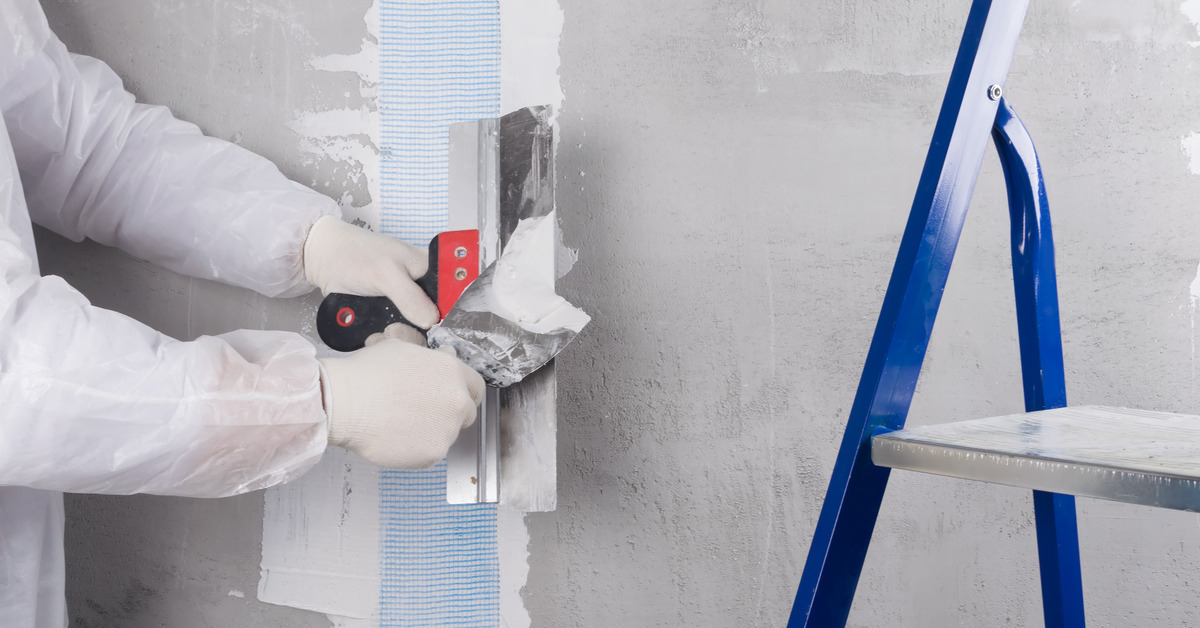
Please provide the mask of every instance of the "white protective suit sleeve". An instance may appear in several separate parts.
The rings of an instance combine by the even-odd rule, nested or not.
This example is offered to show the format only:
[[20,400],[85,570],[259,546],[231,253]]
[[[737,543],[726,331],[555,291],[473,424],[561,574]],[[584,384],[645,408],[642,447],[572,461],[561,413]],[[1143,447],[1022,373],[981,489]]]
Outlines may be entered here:
[[175,119],[165,107],[137,104],[114,72],[100,60],[69,53],[53,35],[40,53],[29,60],[19,74],[8,80],[0,100],[18,161],[29,209],[34,222],[75,241],[88,238],[189,276],[216,280],[254,290],[268,296],[296,296],[313,290],[303,277],[303,243],[312,225],[323,215],[339,215],[337,203],[285,178],[271,162],[232,143],[202,135],[195,125]]
[[[165,336],[125,316],[95,307],[58,277],[40,277],[8,221],[0,225],[0,483],[69,492],[146,493],[217,497],[262,488],[299,475],[319,459],[328,441],[315,348],[298,334],[246,330],[184,343]],[[338,211],[332,202],[285,179],[271,163],[233,145],[202,136],[194,126],[173,119],[164,108],[137,105],[111,70],[95,59],[70,55],[49,31],[35,2],[15,0],[35,36],[18,39],[13,50],[1,51],[0,106],[22,181],[2,181],[10,156],[0,154],[0,187],[22,185],[34,221],[73,239],[92,238],[180,272],[249,287],[269,295],[292,295],[312,289],[304,283],[301,258],[304,236],[318,217]]]

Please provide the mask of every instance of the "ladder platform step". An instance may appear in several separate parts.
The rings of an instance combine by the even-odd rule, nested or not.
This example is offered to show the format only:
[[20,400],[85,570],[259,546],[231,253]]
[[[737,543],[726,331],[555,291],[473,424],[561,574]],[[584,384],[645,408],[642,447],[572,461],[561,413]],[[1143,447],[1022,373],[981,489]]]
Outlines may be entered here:
[[1189,511],[1200,512],[1200,416],[1100,406],[1081,406],[904,429],[873,436],[872,459],[875,465],[1075,495]]

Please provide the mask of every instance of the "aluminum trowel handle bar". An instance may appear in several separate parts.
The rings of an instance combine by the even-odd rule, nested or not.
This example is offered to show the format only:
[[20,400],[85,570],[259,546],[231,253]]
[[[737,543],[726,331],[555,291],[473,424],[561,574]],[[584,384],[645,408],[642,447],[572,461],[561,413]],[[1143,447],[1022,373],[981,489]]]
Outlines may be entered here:
[[[317,330],[322,341],[332,349],[345,352],[361,349],[370,335],[383,331],[394,322],[417,327],[403,317],[393,302],[386,297],[329,293],[317,310]],[[429,270],[417,283],[438,307],[440,318],[444,318],[470,283],[479,276],[479,230],[443,231],[431,240],[428,248]]]

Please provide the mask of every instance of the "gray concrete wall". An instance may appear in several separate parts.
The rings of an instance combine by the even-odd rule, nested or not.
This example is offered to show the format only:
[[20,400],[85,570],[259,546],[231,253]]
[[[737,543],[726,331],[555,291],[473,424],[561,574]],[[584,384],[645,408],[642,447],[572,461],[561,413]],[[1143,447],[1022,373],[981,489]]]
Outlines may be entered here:
[[[532,571],[524,595],[536,626],[774,626],[785,622],[966,14],[968,2],[813,3],[713,0],[682,3],[565,0],[560,201],[567,240],[582,256],[564,288],[596,317],[594,323],[560,361],[560,509],[530,517]],[[1199,177],[1192,173],[1180,139],[1200,129],[1197,33],[1177,2],[1034,2],[1006,90],[1041,149],[1058,241],[1063,326],[1070,400],[1200,412],[1195,382],[1193,281],[1200,256]],[[314,55],[357,51],[364,2],[209,3],[45,0],[52,24],[73,49],[105,58],[143,99],[168,105],[206,130],[268,155],[290,175],[340,197],[326,165],[301,158],[286,121],[297,109],[357,94],[355,77],[313,77],[302,64]],[[79,497],[69,499],[70,604],[78,626],[328,625],[323,618],[255,602],[261,497],[227,500]],[[850,621],[853,626],[1040,625],[1031,507],[1027,491],[898,473],[893,478]],[[1022,406],[1008,261],[1007,220],[999,164],[988,154],[911,416],[913,425],[1019,410]],[[1194,589],[1200,530],[1193,515],[1080,499],[1085,586],[1092,625],[1179,625],[1200,620]],[[40,235],[44,269],[66,276],[94,299],[184,338],[241,327],[299,327],[312,303],[271,303],[248,293],[180,278],[101,248]]]
[[[567,242],[581,249],[581,260],[565,283],[568,293],[594,315],[594,323],[560,361],[560,510],[529,516],[533,565],[524,595],[536,626],[780,626],[786,620],[969,5],[965,1],[846,2],[565,0],[560,202]],[[1180,140],[1200,128],[1200,35],[1175,2],[1033,1],[1006,91],[1041,149],[1057,241],[1069,400],[1200,413],[1195,374],[1195,304],[1188,293],[1200,260],[1200,178],[1191,171]],[[849,623],[854,626],[1041,625],[1031,502],[1027,491],[896,472],[888,492]],[[909,422],[923,424],[1022,410],[1003,181],[995,155],[988,153]],[[1095,626],[1191,625],[1200,619],[1194,584],[1200,576],[1200,529],[1193,515],[1084,499],[1079,502],[1088,620]]]
[[[359,78],[352,73],[315,72],[304,64],[315,56],[356,53],[367,33],[363,18],[371,0],[328,2],[305,0],[182,2],[123,0],[99,2],[43,1],[51,25],[72,51],[96,56],[109,63],[139,100],[168,106],[181,118],[198,124],[206,133],[238,143],[273,160],[289,176],[339,199],[348,191],[357,206],[369,202],[364,182],[348,175],[343,165],[311,156],[300,149],[301,138],[288,127],[298,111],[360,106]],[[197,626],[330,626],[325,616],[261,603],[257,600],[263,503],[261,491],[229,499],[209,500],[156,497],[67,496],[68,598],[73,627]],[[314,299],[271,300],[247,291],[182,277],[92,243],[76,245],[41,230],[37,237],[43,272],[62,275],[98,305],[124,312],[176,337],[188,338],[243,328],[300,329],[312,319]]]

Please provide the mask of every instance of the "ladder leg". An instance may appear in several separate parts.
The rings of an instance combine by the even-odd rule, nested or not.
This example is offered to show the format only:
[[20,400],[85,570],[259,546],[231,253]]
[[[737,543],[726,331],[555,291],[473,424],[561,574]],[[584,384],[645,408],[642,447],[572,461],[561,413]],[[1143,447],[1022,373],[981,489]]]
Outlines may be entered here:
[[[993,129],[993,139],[999,153],[1007,184],[1012,232],[1012,260],[1026,411],[1065,407],[1066,397],[1052,236],[1046,192],[1038,158],[1030,135],[1006,100],[1001,99]],[[1084,627],[1084,610],[1074,496],[1033,491],[1045,622],[1047,628]]]
[[990,87],[1004,84],[1026,10],[1028,0],[974,0],[943,103],[853,406],[792,609],[788,627],[831,627],[845,625],[890,471],[870,462],[870,439],[875,430],[903,427],[959,236],[999,103],[989,97]]
[[1085,625],[1080,562],[1074,496],[1034,491],[1033,495],[1036,521],[1038,551],[1045,623],[1048,628],[1081,628]]

